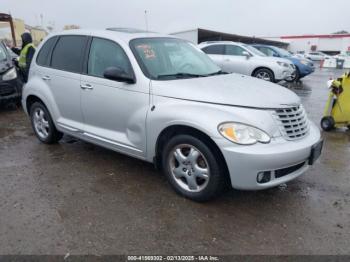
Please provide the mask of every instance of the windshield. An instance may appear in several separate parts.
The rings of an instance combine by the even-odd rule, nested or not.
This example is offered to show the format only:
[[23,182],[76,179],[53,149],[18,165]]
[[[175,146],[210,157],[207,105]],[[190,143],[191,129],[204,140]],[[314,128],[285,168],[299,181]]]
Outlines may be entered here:
[[285,57],[290,57],[291,55],[291,53],[284,49],[275,47],[275,48],[280,55],[280,56]]
[[7,59],[6,50],[5,50],[3,45],[0,43],[0,61],[8,60]]
[[242,45],[252,53],[259,56],[266,56],[266,55],[257,49],[251,46],[247,45]]
[[149,78],[158,80],[163,79],[172,79],[198,77],[202,77],[220,73],[221,71],[219,67],[204,53],[188,42],[183,40],[170,38],[144,38],[140,39],[137,39],[130,41],[130,46],[144,73]]

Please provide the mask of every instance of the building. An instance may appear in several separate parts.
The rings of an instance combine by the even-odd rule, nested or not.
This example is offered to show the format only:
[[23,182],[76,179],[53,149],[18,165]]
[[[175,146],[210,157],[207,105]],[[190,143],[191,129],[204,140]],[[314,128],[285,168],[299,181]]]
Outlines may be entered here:
[[[25,24],[25,23],[22,19],[18,19],[16,18],[11,20],[13,20],[13,22],[14,32],[16,40],[16,46],[21,46],[21,35],[25,32],[30,32],[32,36],[34,45],[38,45],[41,41],[48,34],[47,31],[39,27],[33,27]],[[0,22],[0,37],[4,40],[8,42],[12,42],[11,30],[10,29],[10,24],[6,22]]]
[[337,54],[341,52],[350,51],[350,34],[347,33],[343,34],[338,34],[316,35],[296,35],[292,36],[270,37],[264,39],[279,41],[284,41],[290,44],[289,45],[288,49],[293,52],[301,52],[320,51],[332,55]]
[[198,28],[196,29],[189,30],[178,32],[172,33],[170,34],[186,40],[187,40],[196,44],[207,41],[229,41],[240,42],[248,44],[258,43],[261,44],[272,45],[284,48],[288,48],[288,43],[284,41],[280,41],[272,39],[266,39],[239,35],[210,30],[206,29]]

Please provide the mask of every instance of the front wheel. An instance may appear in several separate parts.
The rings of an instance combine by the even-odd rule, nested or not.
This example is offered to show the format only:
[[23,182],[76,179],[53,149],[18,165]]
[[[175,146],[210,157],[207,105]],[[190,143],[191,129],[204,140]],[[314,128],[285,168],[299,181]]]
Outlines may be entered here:
[[31,107],[30,110],[30,114],[32,126],[35,133],[38,139],[42,142],[48,144],[52,144],[57,142],[63,137],[63,133],[59,132],[56,128],[50,115],[47,109],[43,104],[39,102],[35,102]]
[[163,170],[168,181],[177,193],[190,199],[201,202],[211,199],[223,192],[227,185],[226,173],[223,168],[224,164],[218,155],[208,146],[200,140],[190,135],[179,135],[174,137],[165,145],[162,156],[162,162]]
[[321,126],[324,131],[331,131],[335,126],[335,122],[333,117],[331,116],[326,116],[321,119]]
[[266,81],[275,82],[274,75],[272,71],[266,68],[261,68],[263,69],[258,69],[258,70],[254,72],[253,76],[255,77]]

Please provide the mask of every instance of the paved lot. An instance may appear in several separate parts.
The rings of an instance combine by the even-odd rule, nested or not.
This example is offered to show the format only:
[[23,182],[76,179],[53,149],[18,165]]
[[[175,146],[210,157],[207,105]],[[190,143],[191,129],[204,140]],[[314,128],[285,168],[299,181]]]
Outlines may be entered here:
[[[307,174],[284,186],[260,192],[250,192],[232,191],[210,203],[198,204],[177,196],[167,184],[164,178],[151,165],[90,144],[66,137],[60,144],[48,146],[39,143],[34,136],[27,119],[21,109],[4,109],[0,110],[0,254],[120,254],[275,254],[350,254],[350,131],[340,130],[324,135],[326,141],[324,153],[318,164],[310,169]],[[310,118],[319,123],[327,95],[325,83],[331,74],[340,75],[342,71],[334,72],[322,70],[306,78],[302,87],[292,89],[302,97]]]

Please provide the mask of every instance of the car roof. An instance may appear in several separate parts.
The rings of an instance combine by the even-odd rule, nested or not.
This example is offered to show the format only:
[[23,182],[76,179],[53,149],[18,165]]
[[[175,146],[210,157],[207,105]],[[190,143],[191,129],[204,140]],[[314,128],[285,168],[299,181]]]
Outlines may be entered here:
[[245,44],[240,42],[226,41],[205,41],[207,42],[203,42],[199,44],[199,46],[203,46],[204,48],[204,46],[215,45],[231,44],[241,46],[247,45]]
[[49,36],[72,35],[83,35],[100,37],[104,38],[117,40],[121,40],[127,43],[131,40],[139,38],[150,38],[163,37],[179,39],[178,37],[164,34],[146,31],[137,29],[129,28],[108,28],[104,30],[98,29],[99,30],[89,29],[78,29],[66,30],[58,33],[52,34]]

